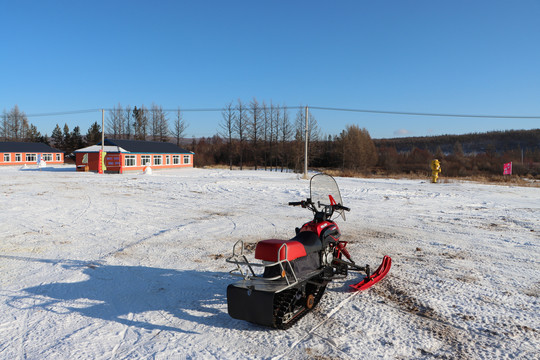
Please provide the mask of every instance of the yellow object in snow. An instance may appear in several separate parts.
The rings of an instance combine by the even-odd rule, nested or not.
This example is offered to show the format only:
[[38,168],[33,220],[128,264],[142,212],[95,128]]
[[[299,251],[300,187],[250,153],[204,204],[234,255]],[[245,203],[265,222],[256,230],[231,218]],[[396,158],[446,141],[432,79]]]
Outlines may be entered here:
[[101,154],[102,154],[102,158],[99,160],[101,160],[102,170],[105,171],[107,170],[105,159],[105,158],[107,154],[108,153],[103,151]]
[[434,159],[431,163],[432,175],[432,182],[435,183],[437,182],[438,176],[438,175],[441,171],[440,163],[438,159]]

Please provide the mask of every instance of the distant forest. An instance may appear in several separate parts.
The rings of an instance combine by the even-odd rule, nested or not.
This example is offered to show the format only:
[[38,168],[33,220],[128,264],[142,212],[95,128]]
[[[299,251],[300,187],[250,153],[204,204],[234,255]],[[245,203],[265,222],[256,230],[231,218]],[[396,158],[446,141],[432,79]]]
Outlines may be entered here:
[[[540,129],[530,130],[517,130],[460,135],[413,138],[379,139],[371,140],[367,131],[351,125],[339,135],[310,141],[309,148],[309,167],[323,170],[338,170],[344,175],[366,174],[388,175],[411,174],[428,177],[431,171],[429,165],[434,158],[440,159],[442,170],[441,176],[460,177],[502,175],[504,163],[513,162],[513,174],[540,179]],[[273,152],[268,143],[262,143],[257,152],[252,143],[245,144],[243,166],[279,169],[288,168],[302,173],[304,150],[303,138],[298,132],[296,138],[279,145]],[[197,154],[195,163],[199,166],[227,165],[227,157],[230,152],[224,138],[217,135],[211,138],[205,138],[194,140],[189,148]],[[234,166],[240,166],[241,144],[234,139],[232,149]]]
[[413,137],[375,140],[379,155],[378,167],[389,173],[410,172],[416,172],[420,173],[433,158],[441,159],[442,175],[459,177],[464,176],[487,175],[498,175],[502,174],[504,163],[513,162],[513,174],[540,178],[540,128],[531,130],[520,130],[498,131],[460,135],[448,135],[428,137]]
[[[366,174],[390,175],[409,174],[428,176],[430,172],[429,163],[436,158],[441,161],[442,176],[458,177],[502,174],[504,163],[512,162],[514,175],[540,178],[540,129],[499,131],[461,135],[452,135],[382,139],[372,139],[366,129],[355,125],[348,126],[337,135],[322,135],[312,114],[308,114],[309,167],[313,169],[338,171],[345,175]],[[295,107],[294,119],[291,115],[291,109],[281,105],[261,103],[254,99],[246,104],[240,100],[227,104],[222,111],[222,119],[214,137],[186,139],[184,133],[188,126],[180,109],[175,112],[172,127],[163,108],[154,104],[148,110],[143,104],[140,108],[120,105],[108,111],[105,126],[105,136],[109,138],[173,142],[196,153],[194,166],[224,166],[241,169],[247,168],[303,171],[305,138],[305,112],[303,108]],[[67,124],[62,128],[57,124],[51,136],[41,135],[36,126],[29,123],[25,114],[16,106],[9,112],[4,111],[0,125],[0,141],[19,141],[44,142],[63,151],[68,155],[78,148],[95,144],[101,140],[101,126],[96,121],[84,135],[78,125],[70,130]]]

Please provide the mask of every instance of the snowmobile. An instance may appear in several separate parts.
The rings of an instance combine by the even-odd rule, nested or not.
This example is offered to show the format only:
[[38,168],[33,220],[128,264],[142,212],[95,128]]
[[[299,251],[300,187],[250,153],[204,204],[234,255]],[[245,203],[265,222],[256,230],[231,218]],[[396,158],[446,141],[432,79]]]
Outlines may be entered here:
[[318,305],[325,291],[327,284],[334,279],[346,277],[349,271],[360,271],[366,274],[363,280],[350,286],[353,291],[367,289],[385,277],[391,266],[391,258],[386,255],[376,271],[372,273],[369,265],[359,266],[352,259],[346,247],[347,242],[340,239],[341,233],[334,220],[341,216],[345,221],[345,211],[351,210],[343,205],[338,186],[333,177],[325,174],[317,174],[310,179],[310,198],[297,202],[289,202],[290,206],[300,206],[313,212],[315,218],[296,229],[296,236],[288,240],[270,239],[260,241],[256,244],[254,257],[261,262],[249,262],[244,252],[245,248],[242,239],[234,244],[232,255],[226,261],[237,266],[230,273],[244,278],[227,287],[228,314],[233,318],[279,329],[287,329]]

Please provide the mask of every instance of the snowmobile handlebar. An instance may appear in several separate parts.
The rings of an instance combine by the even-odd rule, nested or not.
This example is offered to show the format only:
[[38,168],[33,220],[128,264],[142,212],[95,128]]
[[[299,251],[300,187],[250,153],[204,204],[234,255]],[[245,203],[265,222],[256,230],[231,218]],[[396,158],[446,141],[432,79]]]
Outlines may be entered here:
[[333,205],[335,209],[339,210],[350,211],[350,208],[343,206],[339,204],[335,205]]
[[[288,205],[293,206],[301,206],[304,208],[308,207],[310,205],[315,205],[311,200],[311,199],[307,198],[309,199],[297,202],[289,202]],[[322,205],[325,206],[329,206],[333,207],[334,210],[339,210],[350,211],[350,208],[343,206],[340,204],[336,204],[334,205]],[[321,204],[318,205],[321,206]]]
[[289,202],[288,205],[293,206],[301,206],[305,207],[305,201],[301,201],[299,202]]

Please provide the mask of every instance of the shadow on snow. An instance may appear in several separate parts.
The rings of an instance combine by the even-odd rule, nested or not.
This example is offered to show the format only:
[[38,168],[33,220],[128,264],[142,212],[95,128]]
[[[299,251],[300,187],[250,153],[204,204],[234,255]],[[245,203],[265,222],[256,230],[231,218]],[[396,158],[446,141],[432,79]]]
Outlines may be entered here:
[[[181,328],[184,321],[215,327],[228,328],[235,328],[237,324],[227,313],[226,296],[226,287],[232,280],[228,273],[190,270],[177,270],[138,266],[119,266],[80,261],[61,261],[0,255],[1,257],[19,260],[48,263],[69,270],[82,272],[88,278],[78,282],[57,282],[21,289],[25,294],[11,297],[7,302],[10,306],[21,309],[38,308],[57,313],[68,312],[78,313],[86,317],[112,321],[140,328],[192,333]],[[145,312],[158,311],[160,315],[153,314],[149,316]],[[246,330],[250,328],[254,331],[258,326],[241,327]]]

